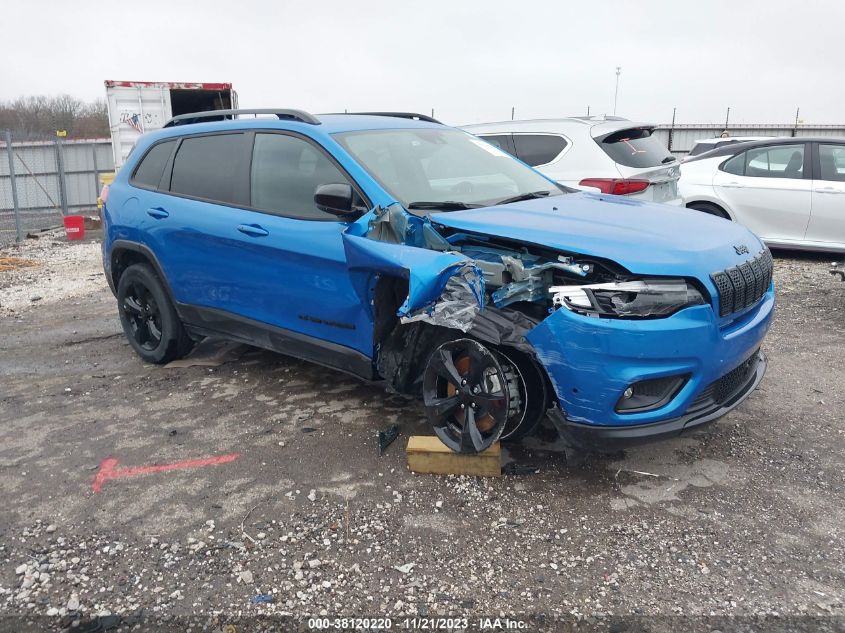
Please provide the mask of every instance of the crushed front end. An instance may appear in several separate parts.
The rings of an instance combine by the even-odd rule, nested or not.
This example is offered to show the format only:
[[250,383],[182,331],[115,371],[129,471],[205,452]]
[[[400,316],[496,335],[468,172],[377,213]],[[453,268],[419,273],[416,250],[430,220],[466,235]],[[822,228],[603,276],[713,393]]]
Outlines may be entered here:
[[[399,391],[413,392],[414,365],[424,356],[418,351],[436,339],[425,334],[447,327],[506,351],[511,348],[530,355],[542,369],[549,386],[549,414],[560,432],[579,444],[605,447],[617,442],[631,443],[676,434],[724,415],[748,396],[763,377],[767,364],[760,347],[770,324],[775,304],[770,253],[751,235],[757,247],[724,255],[723,242],[715,241],[711,252],[700,248],[697,259],[686,262],[683,251],[671,262],[661,264],[658,252],[651,267],[644,247],[642,270],[593,253],[579,253],[548,240],[546,244],[458,227],[460,214],[449,214],[449,224],[394,208],[378,210],[361,235],[346,237],[351,268],[394,274],[400,269],[408,284],[392,333],[380,342],[381,374]],[[413,325],[432,326],[423,331],[410,329]]]

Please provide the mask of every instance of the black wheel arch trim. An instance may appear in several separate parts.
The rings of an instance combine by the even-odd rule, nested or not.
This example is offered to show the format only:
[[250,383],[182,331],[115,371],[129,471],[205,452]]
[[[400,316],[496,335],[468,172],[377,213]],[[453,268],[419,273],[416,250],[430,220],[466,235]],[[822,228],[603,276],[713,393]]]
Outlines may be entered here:
[[115,277],[115,269],[114,264],[121,251],[129,251],[142,255],[147,259],[162,283],[169,298],[179,313],[179,305],[176,301],[168,280],[159,261],[151,249],[147,246],[141,243],[128,240],[119,239],[112,242],[108,257],[110,267],[106,276],[108,284],[115,295],[118,281]]
[[733,220],[732,216],[725,207],[717,203],[706,200],[693,200],[684,204],[685,208],[705,212],[696,205],[709,207],[719,212],[724,215],[725,219]]

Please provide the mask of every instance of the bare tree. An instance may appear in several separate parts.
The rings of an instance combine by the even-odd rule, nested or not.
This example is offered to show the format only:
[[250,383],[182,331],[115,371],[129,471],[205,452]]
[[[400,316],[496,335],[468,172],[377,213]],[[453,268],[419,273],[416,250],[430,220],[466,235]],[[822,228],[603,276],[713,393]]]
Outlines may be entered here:
[[66,130],[68,138],[104,138],[109,136],[109,129],[106,103],[102,100],[87,103],[68,95],[38,96],[22,97],[10,102],[0,103],[0,129],[11,129],[16,139],[32,139],[54,136],[57,130]]

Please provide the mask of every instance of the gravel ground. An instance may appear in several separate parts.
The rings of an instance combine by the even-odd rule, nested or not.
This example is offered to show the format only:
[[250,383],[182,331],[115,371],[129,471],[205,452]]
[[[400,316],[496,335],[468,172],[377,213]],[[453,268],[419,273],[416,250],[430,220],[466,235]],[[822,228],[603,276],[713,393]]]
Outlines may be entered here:
[[42,233],[38,239],[28,239],[19,244],[11,244],[0,250],[3,257],[18,258],[30,262],[37,262],[36,266],[23,266],[16,270],[0,273],[0,316],[12,315],[36,302],[50,304],[62,302],[100,290],[104,281],[102,270],[102,256],[99,243],[92,241],[66,242],[63,229]]
[[[0,253],[41,261],[41,267],[0,274],[0,502],[0,624],[10,630],[60,628],[88,622],[149,630],[306,630],[305,615],[392,617],[394,628],[423,628],[407,618],[466,617],[469,630],[481,630],[485,617],[521,619],[529,630],[673,631],[678,630],[845,630],[845,415],[845,379],[842,374],[845,286],[826,273],[827,258],[777,254],[778,314],[765,346],[771,365],[762,385],[743,405],[715,425],[686,437],[606,456],[573,453],[547,429],[511,450],[508,458],[531,474],[488,479],[422,476],[407,472],[402,444],[410,434],[427,432],[419,405],[323,368],[249,348],[228,349],[222,365],[166,369],[141,363],[122,339],[113,299],[101,276],[97,243],[63,244],[57,237]],[[96,493],[91,485],[103,459],[118,458],[120,469],[210,456],[230,456],[224,464],[110,480]],[[381,458],[376,455],[375,433],[396,422],[404,434]]]

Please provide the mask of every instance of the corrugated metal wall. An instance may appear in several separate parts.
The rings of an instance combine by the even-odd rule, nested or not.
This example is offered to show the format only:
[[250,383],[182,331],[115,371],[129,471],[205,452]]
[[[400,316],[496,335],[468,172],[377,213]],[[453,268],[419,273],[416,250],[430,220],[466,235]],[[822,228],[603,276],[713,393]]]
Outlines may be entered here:
[[[60,149],[56,138],[37,141],[12,141],[11,154],[14,164],[14,186],[17,194],[18,218],[23,231],[34,230],[61,225],[63,209],[69,214],[95,214],[100,188],[99,175],[115,171],[110,139],[78,140],[62,140]],[[15,208],[8,149],[0,130],[0,243],[15,235]],[[59,151],[63,162],[64,188],[60,186]]]
[[[55,141],[12,142],[15,159],[15,173],[20,208],[33,210],[60,207],[60,195],[58,175],[58,156]],[[89,141],[64,141],[62,145],[68,210],[95,209],[101,186],[98,181],[98,174],[114,171],[110,139]],[[0,209],[12,209],[11,187],[9,181],[9,167],[5,143],[0,142]]]
[[743,136],[770,136],[774,137],[785,136],[820,136],[845,137],[845,125],[810,125],[800,124],[796,127],[792,125],[762,124],[731,125],[726,128],[722,125],[716,124],[686,124],[673,126],[664,124],[658,126],[655,135],[672,153],[681,157],[689,152],[697,140],[720,137],[726,131],[730,137]]

